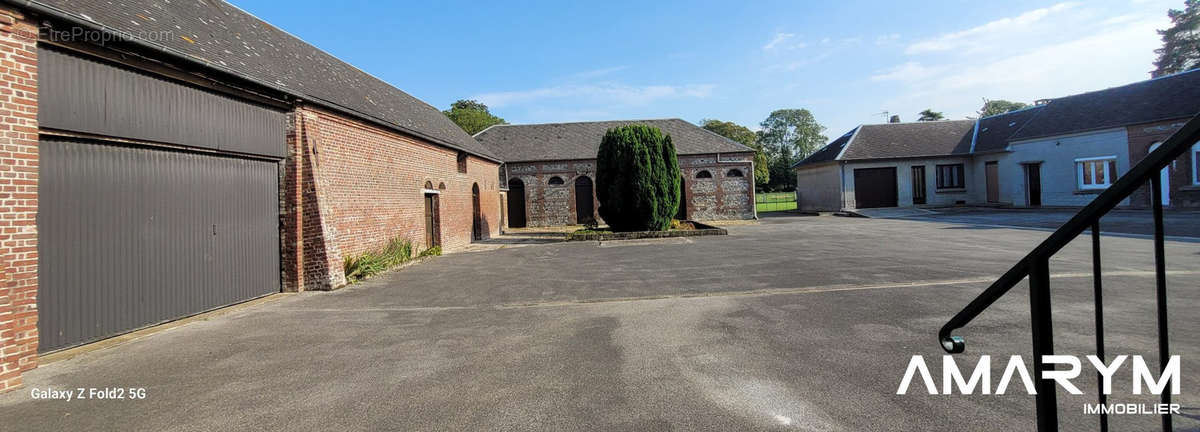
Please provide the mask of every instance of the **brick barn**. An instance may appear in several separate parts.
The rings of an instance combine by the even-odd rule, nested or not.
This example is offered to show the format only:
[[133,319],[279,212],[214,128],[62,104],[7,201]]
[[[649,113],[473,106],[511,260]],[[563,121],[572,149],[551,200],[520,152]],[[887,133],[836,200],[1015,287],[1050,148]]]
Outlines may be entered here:
[[501,216],[499,158],[431,106],[225,2],[209,0],[38,0],[0,5],[0,239],[0,392],[21,385],[21,373],[37,367],[38,354],[63,349],[277,292],[332,289],[344,284],[343,259],[383,246],[395,237],[410,239],[420,249],[438,245],[451,251],[499,233]]
[[753,181],[753,150],[681,119],[658,119],[517,125],[496,125],[476,134],[475,138],[504,161],[506,216],[507,227],[537,227],[582,224],[590,219],[600,222],[594,184],[597,149],[606,131],[617,126],[640,124],[656,127],[672,137],[683,176],[685,206],[680,209],[679,218],[702,221],[751,219],[756,217]]

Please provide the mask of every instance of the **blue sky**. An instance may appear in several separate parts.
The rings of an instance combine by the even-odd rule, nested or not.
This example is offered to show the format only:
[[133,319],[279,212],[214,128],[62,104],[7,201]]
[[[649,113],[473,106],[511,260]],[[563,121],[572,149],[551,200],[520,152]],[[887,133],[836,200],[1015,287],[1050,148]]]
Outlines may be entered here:
[[292,0],[233,0],[234,4],[441,109],[460,98],[478,98],[511,123],[677,117],[694,122],[708,117],[736,122],[753,128],[775,108],[808,108],[834,138],[858,124],[884,122],[883,110],[913,121],[921,109],[931,108],[955,119],[974,114],[985,98],[1030,101],[1110,87],[1147,78],[1159,40],[1155,30],[1167,26],[1166,9],[1182,7],[1183,1],[1137,0],[1068,2],[1004,1],[1000,2],[934,1],[919,2],[807,1],[761,2],[656,1],[652,2],[410,2],[344,1]]

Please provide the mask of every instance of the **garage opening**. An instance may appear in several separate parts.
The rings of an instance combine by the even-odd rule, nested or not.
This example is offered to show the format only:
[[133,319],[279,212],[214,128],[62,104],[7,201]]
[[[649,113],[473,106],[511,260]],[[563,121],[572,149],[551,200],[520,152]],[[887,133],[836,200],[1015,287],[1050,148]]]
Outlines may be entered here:
[[866,168],[854,170],[854,180],[856,208],[875,208],[898,207],[898,195],[896,167],[885,167],[883,168]]
[[43,137],[40,143],[41,166],[39,220],[40,286],[38,295],[40,347],[43,352],[85,343],[153,324],[205,311],[280,291],[277,166],[275,162],[117,145],[100,142]]
[[38,226],[39,281],[38,310],[39,351],[47,352],[82,344],[280,291],[279,160],[286,156],[286,119],[281,107],[270,107],[161,77],[120,64],[39,45],[39,146],[40,158]]

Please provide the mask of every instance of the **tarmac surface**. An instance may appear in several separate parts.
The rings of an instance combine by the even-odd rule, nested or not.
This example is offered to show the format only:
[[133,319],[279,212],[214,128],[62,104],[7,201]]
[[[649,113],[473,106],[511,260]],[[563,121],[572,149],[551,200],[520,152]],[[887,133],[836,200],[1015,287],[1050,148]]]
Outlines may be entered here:
[[[551,243],[446,255],[335,292],[294,294],[42,366],[25,375],[25,387],[0,396],[0,430],[556,430],[708,430],[913,431],[1034,430],[1034,401],[1015,380],[1004,395],[930,395],[919,378],[903,396],[896,393],[912,356],[921,354],[940,388],[943,354],[936,339],[937,329],[1046,236],[1046,231],[1006,228],[939,219],[899,220],[823,217],[766,217],[759,224],[728,226],[729,236],[641,241]],[[1104,253],[1107,354],[1143,355],[1147,364],[1157,365],[1152,244],[1145,238],[1105,236]],[[1200,335],[1200,242],[1167,242],[1171,350],[1182,357],[1182,413],[1174,417],[1176,430],[1200,430]],[[1051,262],[1056,353],[1083,356],[1094,351],[1090,243],[1082,238],[1066,248]],[[1031,356],[1027,290],[1023,283],[958,334],[966,338],[968,352],[954,357],[965,375],[984,354],[992,356],[991,386],[994,390],[1011,355]],[[1084,359],[1077,397],[1058,391],[1062,430],[1096,430],[1098,417],[1082,412],[1096,397],[1095,371]],[[144,387],[145,399],[35,400],[34,391]],[[1131,359],[1115,374],[1113,402],[1155,403],[1154,396],[1131,396]],[[1160,420],[1152,415],[1114,415],[1112,430],[1151,430]]]

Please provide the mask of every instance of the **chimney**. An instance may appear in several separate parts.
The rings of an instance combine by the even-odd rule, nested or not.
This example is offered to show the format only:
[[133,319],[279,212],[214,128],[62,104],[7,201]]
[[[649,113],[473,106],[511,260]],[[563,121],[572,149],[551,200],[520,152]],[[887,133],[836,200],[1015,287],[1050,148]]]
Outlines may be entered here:
[[889,123],[901,123],[901,120],[899,115],[892,115],[889,119]]

